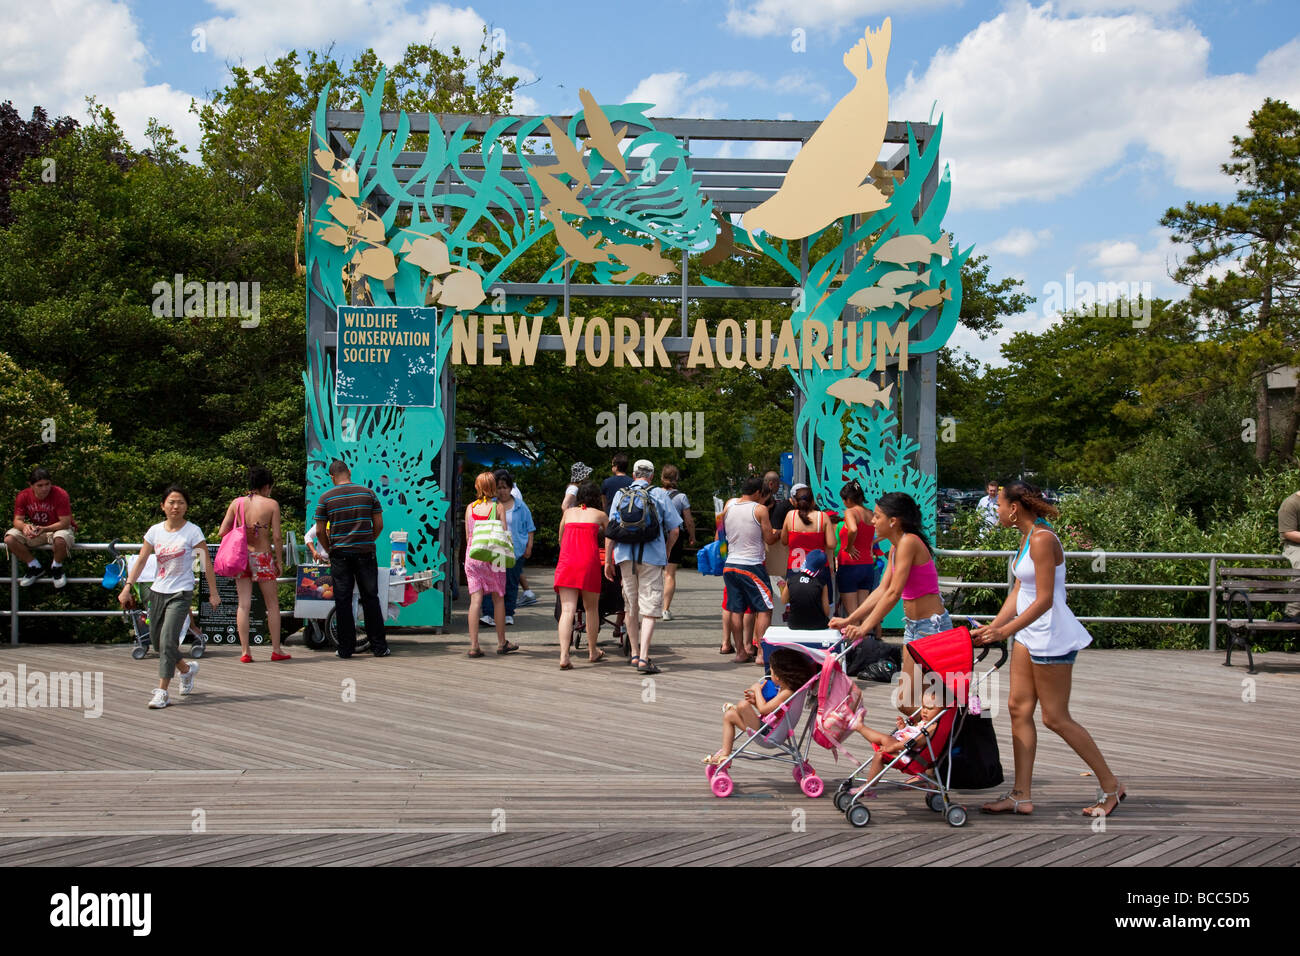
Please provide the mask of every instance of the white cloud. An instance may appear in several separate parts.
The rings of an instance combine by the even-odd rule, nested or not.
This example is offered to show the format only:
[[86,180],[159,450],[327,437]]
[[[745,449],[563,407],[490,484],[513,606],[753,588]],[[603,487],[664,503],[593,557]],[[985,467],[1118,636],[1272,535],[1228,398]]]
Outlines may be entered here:
[[165,84],[147,85],[145,80],[148,52],[140,37],[139,28],[126,3],[115,0],[68,0],[54,4],[9,5],[5,30],[0,35],[0,98],[12,99],[20,113],[29,114],[32,106],[43,106],[51,118],[67,114],[83,122],[86,118],[85,99],[89,94],[112,110],[131,143],[145,145],[144,131],[151,116],[173,127],[180,141],[195,151],[198,141],[198,118],[189,113],[191,94]]
[[948,342],[947,346],[969,353],[983,363],[997,367],[1005,366],[1007,362],[1000,354],[1001,346],[1010,341],[1015,334],[1021,332],[1039,334],[1062,321],[1059,314],[1045,315],[1039,309],[1002,317],[1002,329],[984,340],[963,325],[958,325]]
[[642,79],[624,98],[624,102],[654,104],[654,108],[648,111],[648,115],[663,116],[672,116],[679,114],[689,74],[682,72],[666,72],[652,74]]
[[797,95],[820,102],[829,101],[830,95],[826,88],[799,71],[789,72],[774,79],[769,79],[747,70],[734,71],[714,71],[692,82],[689,74],[682,71],[671,71],[651,74],[645,77],[623,98],[624,102],[654,104],[648,115],[664,117],[712,118],[726,114],[727,103],[716,96],[700,95],[710,91],[730,89],[760,90],[779,95]]
[[[164,83],[157,85],[121,91],[113,99],[111,105],[119,123],[137,145],[143,142],[142,132],[146,129],[150,118],[155,118],[164,125],[171,127],[180,143],[190,146],[192,161],[197,161],[197,145],[200,140],[200,126],[198,116],[189,110],[193,97]],[[137,129],[141,134],[133,134]]]
[[1154,229],[1147,238],[1149,244],[1144,248],[1132,239],[1114,239],[1086,245],[1083,251],[1090,256],[1087,271],[1094,273],[1084,278],[1142,284],[1150,282],[1154,295],[1182,297],[1186,290],[1169,276],[1189,251],[1187,247],[1174,243],[1165,229]]
[[[796,28],[822,30],[836,32],[865,17],[880,18],[900,9],[900,5],[892,0],[803,0],[797,4],[785,0],[730,0],[725,26],[734,33],[755,37],[785,34]],[[907,6],[910,11],[924,7],[954,5],[957,0],[913,0]]]
[[964,37],[955,47],[940,49],[921,77],[910,74],[891,105],[891,116],[927,117],[936,99],[945,118],[944,153],[955,161],[953,208],[996,208],[1019,200],[1050,200],[1094,183],[1136,147],[1158,157],[1169,180],[1191,191],[1227,191],[1233,186],[1218,168],[1229,156],[1231,137],[1244,131],[1250,114],[1269,95],[1294,102],[1300,98],[1300,38],[1262,57],[1253,74],[1209,75],[1209,41],[1190,23],[1161,27],[1149,15],[1061,18],[1047,4],[1036,8],[1017,2]]
[[745,156],[749,158],[768,159],[792,159],[798,152],[802,145],[800,142],[788,141],[755,141],[747,144]]
[[[382,62],[391,66],[401,60],[408,44],[432,42],[439,50],[448,51],[455,45],[471,63],[480,48],[487,28],[489,49],[505,51],[504,72],[528,82],[536,78],[535,72],[511,59],[516,43],[507,29],[487,22],[472,6],[458,7],[439,2],[413,8],[406,0],[209,0],[210,5],[223,13],[195,25],[205,31],[208,48],[219,57],[256,63],[275,58],[291,49],[325,47],[341,36],[359,50],[372,46]],[[525,94],[515,95],[515,112],[534,111],[537,102]]]
[[1053,235],[1049,229],[1043,229],[1035,232],[1022,228],[1017,228],[990,243],[988,247],[990,252],[1019,257],[1027,256],[1033,252],[1043,243],[1051,239]]
[[1090,14],[1140,11],[1155,14],[1167,14],[1188,5],[1190,0],[1057,0],[1056,7],[1064,14]]

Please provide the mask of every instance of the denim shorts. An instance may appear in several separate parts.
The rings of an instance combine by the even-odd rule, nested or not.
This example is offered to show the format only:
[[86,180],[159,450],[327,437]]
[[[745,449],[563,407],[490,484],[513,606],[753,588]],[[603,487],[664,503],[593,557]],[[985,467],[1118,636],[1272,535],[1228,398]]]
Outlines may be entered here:
[[916,620],[905,617],[904,644],[908,643],[918,638],[943,632],[954,628],[949,614],[946,610],[940,614]]
[[1041,656],[1036,656],[1031,653],[1031,661],[1036,664],[1048,665],[1057,664],[1073,664],[1076,659],[1078,651],[1076,650],[1064,655],[1047,657]]

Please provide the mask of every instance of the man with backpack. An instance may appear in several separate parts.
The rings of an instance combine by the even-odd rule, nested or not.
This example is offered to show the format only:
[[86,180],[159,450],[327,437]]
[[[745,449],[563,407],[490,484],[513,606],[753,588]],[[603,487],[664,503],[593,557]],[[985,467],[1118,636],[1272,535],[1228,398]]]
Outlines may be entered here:
[[615,545],[606,547],[605,576],[614,581],[614,564],[620,567],[625,605],[630,661],[643,674],[656,674],[660,671],[647,656],[656,621],[662,616],[664,575],[668,554],[677,538],[683,520],[664,489],[649,487],[654,471],[651,461],[641,459],[634,464],[632,484],[615,492],[612,502],[606,536]]

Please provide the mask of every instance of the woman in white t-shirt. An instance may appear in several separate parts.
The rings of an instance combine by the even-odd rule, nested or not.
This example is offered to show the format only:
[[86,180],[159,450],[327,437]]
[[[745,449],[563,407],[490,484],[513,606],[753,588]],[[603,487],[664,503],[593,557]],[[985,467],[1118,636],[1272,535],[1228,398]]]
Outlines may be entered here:
[[190,498],[183,488],[173,484],[164,491],[161,507],[166,519],[150,528],[118,599],[125,609],[135,605],[132,588],[142,573],[150,555],[156,555],[157,572],[150,594],[149,615],[151,634],[159,654],[159,683],[148,706],[153,710],[169,706],[168,687],[174,671],[179,670],[182,696],[191,693],[199,664],[194,661],[187,662],[182,659],[179,647],[180,636],[188,624],[195,583],[193,564],[195,551],[200,551],[204,573],[207,577],[211,605],[216,608],[220,603],[216,579],[202,531],[186,519]]
[[1034,711],[1041,704],[1044,725],[1059,735],[1090,768],[1101,792],[1097,800],[1082,811],[1085,816],[1110,816],[1127,793],[1108,766],[1092,737],[1070,714],[1069,703],[1074,662],[1079,651],[1091,643],[1091,637],[1066,604],[1064,551],[1046,519],[1057,517],[1058,511],[1043,499],[1039,490],[1018,479],[1001,488],[998,500],[998,519],[1003,526],[1015,526],[1022,534],[1021,546],[1010,566],[1016,581],[995,620],[973,632],[974,644],[983,645],[1015,638],[1011,653],[1008,707],[1011,719],[1015,768],[1015,787],[1001,798],[982,807],[983,812],[1032,814],[1031,786],[1037,739]]

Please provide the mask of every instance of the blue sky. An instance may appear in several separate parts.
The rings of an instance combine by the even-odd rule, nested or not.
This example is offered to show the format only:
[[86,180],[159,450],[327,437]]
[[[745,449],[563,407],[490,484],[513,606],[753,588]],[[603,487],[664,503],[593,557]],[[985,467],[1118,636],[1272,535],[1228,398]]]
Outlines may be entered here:
[[[1,0],[6,29],[0,39],[0,94],[26,115],[33,105],[81,117],[88,94],[109,105],[137,142],[149,117],[158,116],[192,145],[198,129],[188,105],[225,84],[231,62],[256,66],[287,50],[333,48],[340,59],[371,45],[387,60],[396,59],[409,41],[476,48],[483,25],[498,33],[511,68],[527,80],[515,112],[572,113],[580,86],[591,88],[602,102],[654,102],[662,116],[821,119],[851,84],[839,58],[868,27],[892,16],[893,40],[887,67],[893,119],[926,120],[934,108],[945,117],[944,157],[951,165],[955,192],[946,225],[962,242],[990,255],[994,276],[1016,276],[1040,302],[1024,315],[1006,317],[1006,331],[1040,329],[1053,320],[1044,293],[1052,283],[1117,282],[1170,297],[1180,291],[1167,275],[1180,254],[1157,223],[1166,208],[1186,201],[1230,199],[1232,183],[1217,170],[1254,109],[1269,95],[1300,107],[1300,5],[1289,0],[980,2],[953,0],[672,0],[558,4],[496,0],[463,5],[402,0],[61,0],[53,5]],[[987,361],[997,361],[997,344],[959,331],[952,341]]]

